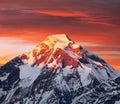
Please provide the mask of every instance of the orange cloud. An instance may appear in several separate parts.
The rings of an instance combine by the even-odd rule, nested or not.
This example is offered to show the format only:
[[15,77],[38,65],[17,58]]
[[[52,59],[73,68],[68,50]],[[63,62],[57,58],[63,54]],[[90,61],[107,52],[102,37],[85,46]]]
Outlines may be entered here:
[[115,25],[108,22],[108,20],[107,22],[108,18],[106,19],[104,18],[106,17],[102,18],[98,16],[98,17],[92,15],[88,12],[82,11],[69,11],[55,10],[24,10],[21,12],[26,13],[31,13],[40,14],[44,14],[52,16],[56,16],[67,17],[76,17],[77,22],[76,20],[76,22],[81,23],[94,24],[108,26],[115,26]]
[[45,14],[53,16],[57,16],[70,17],[68,16],[72,17],[76,17],[81,16],[86,17],[89,15],[87,13],[79,11],[67,11],[53,10],[25,10],[22,12],[28,13],[32,13]]

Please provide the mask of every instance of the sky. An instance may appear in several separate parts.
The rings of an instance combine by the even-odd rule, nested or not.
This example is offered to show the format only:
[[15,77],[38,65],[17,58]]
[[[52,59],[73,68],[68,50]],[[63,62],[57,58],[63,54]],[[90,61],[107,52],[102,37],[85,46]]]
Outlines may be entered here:
[[12,0],[0,0],[0,65],[4,64],[9,60],[17,55],[22,54],[22,53],[31,51],[32,49],[49,35],[56,34],[67,34],[70,38],[84,46],[86,49],[96,54],[101,57],[113,67],[117,70],[120,71],[120,20],[120,12],[119,14],[120,6],[120,0],[33,0],[18,0],[20,1]]

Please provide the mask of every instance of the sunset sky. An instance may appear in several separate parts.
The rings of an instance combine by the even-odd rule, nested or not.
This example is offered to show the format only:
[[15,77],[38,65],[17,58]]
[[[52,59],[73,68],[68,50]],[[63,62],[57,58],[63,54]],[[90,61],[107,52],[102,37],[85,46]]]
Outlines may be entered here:
[[53,34],[60,34],[64,33],[66,34],[72,39],[80,43],[88,50],[100,56],[112,66],[116,69],[120,71],[120,0],[0,0],[0,64],[2,65],[15,56],[25,52],[31,51],[37,44],[46,38],[46,36]]

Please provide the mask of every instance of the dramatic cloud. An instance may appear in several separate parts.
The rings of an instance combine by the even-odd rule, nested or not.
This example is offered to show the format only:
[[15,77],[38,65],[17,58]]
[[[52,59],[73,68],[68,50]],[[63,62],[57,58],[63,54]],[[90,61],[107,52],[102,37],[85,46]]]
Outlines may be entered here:
[[35,44],[30,44],[30,42],[24,40],[20,40],[19,38],[19,40],[11,38],[0,38],[0,46],[2,50],[0,52],[0,57],[5,57],[6,55],[11,57],[12,56],[21,54],[25,52],[31,51],[31,49],[35,47]]
[[[81,44],[85,45],[86,48],[92,50],[90,51],[94,51],[113,65],[117,68],[119,68],[120,56],[119,51],[120,53],[120,43],[119,39],[120,33],[120,12],[119,14],[120,6],[120,0],[49,0],[22,0],[18,1],[14,0],[0,0],[0,44],[1,52],[0,50],[1,57],[0,55],[0,60],[7,59],[6,57],[16,55],[17,53],[21,53],[24,48],[24,51],[28,51],[32,48],[34,44],[37,44],[44,39],[47,35],[59,33],[63,33],[67,34],[74,40],[78,42],[81,42]],[[17,49],[17,46],[21,47],[19,48],[21,49]],[[12,47],[12,51],[7,51],[11,49]],[[0,63],[5,63],[2,61],[0,61]],[[12,43],[17,43],[17,45]]]

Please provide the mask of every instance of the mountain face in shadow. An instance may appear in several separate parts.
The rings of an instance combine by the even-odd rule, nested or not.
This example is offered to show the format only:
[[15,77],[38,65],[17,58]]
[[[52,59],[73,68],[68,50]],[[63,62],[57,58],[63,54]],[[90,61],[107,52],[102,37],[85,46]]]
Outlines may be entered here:
[[48,37],[42,42],[35,47],[31,52],[20,55],[16,57],[0,68],[0,103],[3,104],[114,104],[119,103],[120,99],[120,73],[115,70],[110,66],[102,59],[96,55],[88,51],[80,45],[70,39],[67,35],[63,34],[53,35]]

